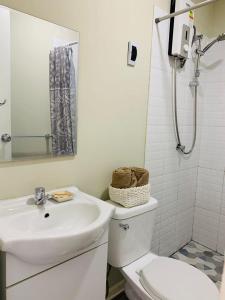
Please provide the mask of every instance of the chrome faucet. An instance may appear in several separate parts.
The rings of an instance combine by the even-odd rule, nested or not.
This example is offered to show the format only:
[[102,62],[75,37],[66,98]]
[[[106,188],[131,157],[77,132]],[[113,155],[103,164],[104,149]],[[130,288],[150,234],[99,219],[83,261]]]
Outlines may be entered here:
[[36,188],[35,189],[34,200],[36,205],[44,205],[46,202],[48,198],[48,197],[45,193],[45,188],[43,187],[38,187]]

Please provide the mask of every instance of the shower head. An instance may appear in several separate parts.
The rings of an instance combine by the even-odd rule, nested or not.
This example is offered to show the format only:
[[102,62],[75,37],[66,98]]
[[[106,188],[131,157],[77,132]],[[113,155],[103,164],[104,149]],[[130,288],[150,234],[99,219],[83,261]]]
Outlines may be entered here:
[[203,56],[216,42],[218,42],[225,41],[225,33],[220,34],[216,39],[215,39],[211,42],[201,51]]
[[225,33],[222,33],[222,34],[218,36],[217,40],[220,42],[220,41],[224,41],[225,39]]

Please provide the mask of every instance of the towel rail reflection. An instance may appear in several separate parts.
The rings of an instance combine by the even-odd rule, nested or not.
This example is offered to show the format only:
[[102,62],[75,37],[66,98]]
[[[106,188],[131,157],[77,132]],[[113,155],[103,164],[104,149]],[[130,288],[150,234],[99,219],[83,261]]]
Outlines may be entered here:
[[42,138],[49,139],[54,137],[50,134],[46,134],[44,135],[25,135],[27,136],[20,135],[12,136],[12,138]]
[[50,134],[46,134],[44,135],[25,135],[27,136],[23,135],[25,136],[21,135],[18,135],[12,136],[12,139],[22,139],[26,138],[24,139],[29,138],[39,138],[37,139],[41,138],[45,139],[46,145],[46,154],[50,154],[51,153],[50,146],[50,139],[54,138],[52,137],[54,136]]
[[5,133],[0,136],[0,140],[4,143],[8,143],[15,139],[38,138],[38,139],[40,138],[45,139],[46,145],[46,151],[48,155],[50,152],[50,139],[53,139],[53,135],[49,134],[41,135],[19,135],[11,136],[10,134],[6,133]]

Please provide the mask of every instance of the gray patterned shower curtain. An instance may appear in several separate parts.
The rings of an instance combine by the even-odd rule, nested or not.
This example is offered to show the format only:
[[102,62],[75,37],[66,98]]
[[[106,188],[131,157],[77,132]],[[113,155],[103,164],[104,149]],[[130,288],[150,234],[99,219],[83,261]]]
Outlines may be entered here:
[[75,73],[75,69],[73,61],[73,50],[69,47],[58,47],[50,52],[49,62],[50,64],[49,68],[50,86],[50,114],[51,120],[52,142],[52,151],[54,155],[72,155],[76,154],[77,148],[76,125],[76,104]]

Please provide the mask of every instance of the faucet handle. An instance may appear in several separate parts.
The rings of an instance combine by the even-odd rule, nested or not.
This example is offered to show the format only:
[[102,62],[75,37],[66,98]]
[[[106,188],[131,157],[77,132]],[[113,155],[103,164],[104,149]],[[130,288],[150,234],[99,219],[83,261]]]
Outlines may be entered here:
[[39,187],[35,188],[35,195],[36,199],[42,199],[45,195],[45,188],[43,187]]

